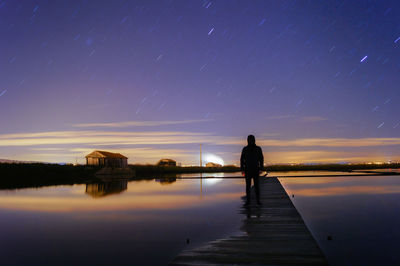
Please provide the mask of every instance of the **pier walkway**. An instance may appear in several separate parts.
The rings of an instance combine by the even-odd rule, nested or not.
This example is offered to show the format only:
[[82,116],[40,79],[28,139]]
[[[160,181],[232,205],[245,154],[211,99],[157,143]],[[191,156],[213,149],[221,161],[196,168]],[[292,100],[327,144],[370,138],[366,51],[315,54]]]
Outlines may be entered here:
[[324,256],[315,240],[306,226],[302,218],[292,203],[289,197],[278,179],[274,177],[264,178],[260,178],[260,186],[262,207],[255,205],[255,198],[252,199],[252,205],[240,210],[245,215],[241,229],[243,235],[233,236],[224,239],[220,239],[209,243],[202,247],[184,251],[177,256],[169,265],[215,265],[219,264],[236,265],[244,265],[248,264],[257,265],[280,265],[284,264],[303,265],[326,265],[328,264]]

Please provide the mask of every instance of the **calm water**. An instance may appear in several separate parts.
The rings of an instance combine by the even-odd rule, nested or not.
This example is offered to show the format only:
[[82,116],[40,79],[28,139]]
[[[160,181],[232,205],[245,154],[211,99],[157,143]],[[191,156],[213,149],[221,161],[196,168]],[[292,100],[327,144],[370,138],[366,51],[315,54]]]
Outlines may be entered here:
[[[114,264],[127,265],[164,265],[183,249],[195,247],[212,240],[234,234],[242,234],[239,230],[243,216],[239,214],[240,198],[244,193],[244,179],[172,179],[104,183],[84,185],[50,187],[9,191],[0,191],[0,251],[1,265],[85,265],[89,264],[106,265]],[[400,245],[400,176],[384,176],[340,177],[329,177],[280,178],[285,188],[299,211],[329,260],[334,265],[367,265],[398,264],[400,260],[398,252]],[[273,173],[270,175],[288,176],[284,173]],[[327,241],[327,235],[332,236],[333,240]]]
[[[321,178],[317,177],[303,178],[279,178],[289,195],[293,195],[292,200],[332,265],[400,265],[400,176],[363,176],[361,177],[345,177]],[[332,236],[332,240],[328,241],[326,236]]]
[[242,217],[238,213],[244,188],[244,181],[238,179],[179,180],[164,180],[120,182],[84,185],[49,187],[34,189],[25,189],[13,191],[0,191],[0,265],[116,265],[165,265],[182,249],[195,247],[203,243],[238,232]]

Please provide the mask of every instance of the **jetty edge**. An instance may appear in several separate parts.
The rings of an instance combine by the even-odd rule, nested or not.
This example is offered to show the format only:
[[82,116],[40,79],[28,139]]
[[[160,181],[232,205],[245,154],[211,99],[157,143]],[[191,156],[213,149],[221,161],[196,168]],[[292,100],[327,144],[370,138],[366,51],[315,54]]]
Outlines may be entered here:
[[[184,250],[171,261],[168,265],[218,265],[222,264],[231,265],[281,265],[285,264],[300,265],[329,265],[323,253],[281,184],[276,177],[260,178],[261,206],[256,206],[254,197],[250,206],[241,208],[240,211],[245,217],[241,229],[244,235],[234,236],[216,240],[208,243],[201,247],[190,250]],[[255,193],[251,193],[253,198]]]

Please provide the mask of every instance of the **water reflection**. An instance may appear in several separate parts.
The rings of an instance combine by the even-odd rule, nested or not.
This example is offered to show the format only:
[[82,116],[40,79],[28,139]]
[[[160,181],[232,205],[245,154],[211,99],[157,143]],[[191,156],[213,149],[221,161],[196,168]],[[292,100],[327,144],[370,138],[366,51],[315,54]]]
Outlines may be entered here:
[[398,251],[400,240],[400,232],[399,228],[400,220],[400,178],[396,176],[362,176],[358,177],[347,177],[319,178],[315,177],[293,178],[279,178],[289,195],[296,195],[291,199],[321,247],[331,265],[398,265],[400,258]]
[[[176,254],[184,248],[192,248],[205,242],[231,235],[233,230],[239,229],[244,215],[249,219],[257,219],[260,215],[257,209],[238,214],[238,210],[242,202],[239,198],[244,195],[244,182],[243,178],[235,179],[207,178],[182,180],[174,177],[125,182],[100,182],[95,184],[49,187],[8,191],[0,190],[0,257],[4,258],[2,264],[29,265],[78,265],[94,264],[99,265],[125,264],[129,261],[137,265],[165,265]],[[296,195],[292,199],[306,223],[324,250],[328,250],[328,259],[332,265],[361,264],[391,264],[400,261],[397,251],[400,240],[400,178],[396,176],[366,176],[362,177],[336,177],[280,178],[289,195]],[[327,235],[333,236],[333,240],[327,241]],[[33,241],[26,241],[27,236]],[[185,243],[190,237],[190,244]],[[158,256],[153,256],[156,249]]]
[[155,181],[160,183],[162,185],[168,185],[172,184],[177,181],[176,177],[162,177],[160,178],[156,178]]
[[242,177],[241,172],[230,172],[224,173],[218,172],[220,173],[192,173],[178,174],[178,177],[183,178],[212,178],[216,177],[220,178],[227,177]]
[[208,178],[203,180],[204,184],[208,185],[212,185],[211,186],[216,184],[224,180],[222,179],[224,178]]
[[128,184],[127,180],[119,180],[115,181],[111,181],[107,182],[95,183],[87,184],[86,187],[86,193],[94,198],[104,197],[109,195],[122,193],[123,191],[127,190],[127,184]]
[[[194,208],[200,206],[208,206],[237,200],[243,192],[242,186],[237,184],[242,184],[243,180],[230,179],[223,182],[217,182],[191,179],[187,180],[168,178],[162,178],[155,180],[142,180],[118,183],[110,182],[100,182],[95,184],[51,187],[44,187],[37,189],[25,189],[14,191],[0,191],[0,209],[39,211],[48,212],[104,211],[127,210],[147,210],[149,211],[181,209],[186,208]],[[235,184],[234,188],[231,184]]]
[[282,184],[287,186],[284,187],[289,189],[299,196],[313,197],[346,195],[365,194],[369,195],[386,194],[396,194],[400,193],[400,186],[398,182],[399,178],[395,176],[390,176],[386,177],[382,176],[363,176],[359,177],[326,177],[322,178],[314,177],[313,178],[307,177],[289,179],[283,178],[280,179]]
[[[199,180],[159,179],[159,182],[152,180],[121,182],[101,182],[97,184],[35,188],[10,191],[0,191],[0,256],[4,265],[125,265],[165,265],[184,248],[189,249],[210,241],[230,235],[240,227],[241,216],[237,211],[241,203],[238,199],[243,195],[243,180],[231,179],[210,185],[206,183],[202,183],[202,193]],[[164,182],[173,182],[163,186]],[[190,243],[185,242],[190,238]]]

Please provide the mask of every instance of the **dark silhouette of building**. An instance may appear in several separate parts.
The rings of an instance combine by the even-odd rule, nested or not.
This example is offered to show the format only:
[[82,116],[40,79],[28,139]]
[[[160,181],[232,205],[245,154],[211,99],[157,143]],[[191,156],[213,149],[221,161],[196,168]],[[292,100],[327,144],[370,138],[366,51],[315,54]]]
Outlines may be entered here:
[[87,165],[100,166],[107,167],[124,168],[128,166],[127,160],[128,158],[123,155],[119,153],[113,153],[105,151],[100,151],[96,150],[91,153],[85,156]]
[[169,159],[162,159],[156,164],[159,166],[175,166],[177,165],[175,160]]

